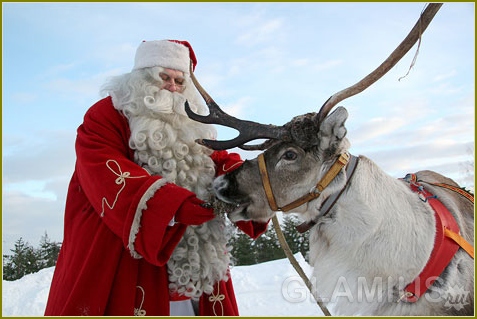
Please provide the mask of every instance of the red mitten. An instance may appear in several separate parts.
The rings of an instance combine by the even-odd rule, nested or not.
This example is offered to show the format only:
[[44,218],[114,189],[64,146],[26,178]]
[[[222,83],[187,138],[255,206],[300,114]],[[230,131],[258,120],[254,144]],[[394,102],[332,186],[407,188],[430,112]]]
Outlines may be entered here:
[[212,208],[206,208],[200,205],[205,202],[194,196],[191,196],[185,200],[178,210],[174,218],[176,222],[188,225],[199,225],[211,220],[215,217],[214,212]]
[[236,169],[241,166],[243,162],[239,154],[235,153],[229,153],[226,151],[214,151],[211,156],[212,159],[216,165],[216,177],[232,171]]

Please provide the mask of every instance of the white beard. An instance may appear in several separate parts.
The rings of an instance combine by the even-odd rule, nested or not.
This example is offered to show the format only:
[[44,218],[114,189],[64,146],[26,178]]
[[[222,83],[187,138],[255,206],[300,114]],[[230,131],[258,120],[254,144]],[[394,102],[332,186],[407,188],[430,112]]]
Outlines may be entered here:
[[[215,175],[215,165],[210,156],[212,151],[196,143],[196,138],[215,138],[215,130],[212,126],[199,123],[188,118],[184,110],[185,97],[177,93],[172,93],[166,90],[157,90],[153,96],[146,96],[143,103],[114,106],[128,116],[131,132],[129,147],[135,150],[134,160],[151,174],[161,176],[169,182],[185,188],[195,193],[197,197],[205,201],[210,200],[212,195],[210,187]],[[169,284],[169,290],[197,300],[203,293],[211,294],[215,283],[221,280],[228,280],[228,267],[230,263],[230,248],[227,244],[230,234],[226,226],[225,218],[218,216],[213,220],[198,226],[189,226],[168,262]],[[192,110],[203,113],[203,108],[199,105],[192,103],[193,99],[188,99]]]

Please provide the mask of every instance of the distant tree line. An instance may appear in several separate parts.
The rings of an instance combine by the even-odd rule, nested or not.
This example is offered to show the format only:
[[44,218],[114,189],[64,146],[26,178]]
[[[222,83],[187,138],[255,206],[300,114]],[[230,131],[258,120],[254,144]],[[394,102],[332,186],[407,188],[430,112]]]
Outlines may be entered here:
[[45,235],[41,237],[39,248],[35,248],[21,238],[15,242],[15,248],[10,250],[12,254],[3,254],[3,280],[11,281],[19,279],[28,274],[34,273],[44,268],[55,266],[58,255],[61,247],[61,243],[51,241],[45,231]]
[[[51,241],[46,233],[41,239],[39,247],[35,248],[21,238],[15,242],[15,248],[11,250],[11,254],[7,254],[3,255],[3,280],[11,281],[19,279],[28,274],[34,273],[44,268],[55,266],[61,246],[60,242]],[[243,265],[250,265],[278,259],[286,258],[286,257],[280,245],[274,229],[270,221],[270,225],[265,233],[255,240],[251,239],[249,236],[238,230],[234,235],[230,242],[233,248],[231,252],[233,259],[234,265],[238,266]],[[308,259],[309,242],[306,234],[301,234],[296,231],[295,226],[299,224],[297,217],[285,215],[281,223],[281,228],[293,253],[301,252],[307,261]]]
[[[234,261],[234,265],[238,266],[245,265],[251,265],[273,260],[287,258],[281,247],[275,231],[271,222],[266,232],[255,240],[252,239],[247,235],[240,231],[235,234],[230,243],[233,247],[231,252]],[[290,215],[284,215],[280,225],[289,246],[291,250],[294,254],[300,252],[308,262],[309,241],[307,233],[300,234],[295,228],[300,222],[297,217]]]

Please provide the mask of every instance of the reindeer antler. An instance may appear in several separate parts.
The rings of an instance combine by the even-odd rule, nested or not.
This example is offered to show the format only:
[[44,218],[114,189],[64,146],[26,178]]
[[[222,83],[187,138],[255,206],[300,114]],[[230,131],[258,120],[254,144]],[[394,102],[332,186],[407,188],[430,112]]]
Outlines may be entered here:
[[335,105],[347,98],[357,94],[363,91],[377,81],[393,67],[397,64],[397,63],[414,45],[418,40],[420,41],[422,35],[432,20],[435,15],[443,4],[441,3],[432,3],[427,5],[421,14],[421,16],[405,39],[401,43],[381,65],[365,77],[360,81],[353,85],[332,95],[324,104],[321,108],[317,116],[318,122],[321,122]]
[[[217,141],[204,139],[196,141],[201,144],[217,150],[229,149],[238,146],[243,149],[250,150],[262,150],[266,148],[276,140],[291,141],[294,139],[290,131],[300,119],[299,116],[297,121],[293,120],[283,126],[267,125],[235,118],[222,111],[212,98],[207,93],[198,82],[193,73],[191,68],[191,78],[194,84],[204,99],[210,111],[209,116],[203,116],[193,113],[186,101],[185,109],[188,116],[192,119],[201,122],[211,124],[219,124],[239,130],[239,136],[231,140],[225,141]],[[323,105],[320,110],[313,118],[314,123],[321,123],[335,105],[347,98],[357,94],[363,91],[374,83],[390,70],[414,45],[418,40],[420,41],[422,34],[427,28],[435,15],[442,5],[442,3],[431,3],[426,6],[419,19],[405,39],[401,43],[381,65],[360,81],[353,85],[332,95]],[[271,139],[261,144],[249,146],[244,143],[261,138]]]
[[209,109],[209,115],[205,116],[198,115],[191,110],[187,101],[185,104],[185,110],[188,116],[192,119],[203,123],[212,124],[217,124],[233,128],[239,131],[239,136],[233,139],[225,141],[220,141],[205,139],[196,140],[198,143],[213,149],[218,150],[230,149],[237,146],[247,150],[260,149],[268,144],[264,143],[259,145],[248,146],[244,144],[253,140],[264,138],[269,139],[290,140],[289,134],[286,128],[282,126],[267,125],[245,120],[238,119],[224,112],[215,102],[199,83],[191,70],[191,78],[194,84],[205,101]]

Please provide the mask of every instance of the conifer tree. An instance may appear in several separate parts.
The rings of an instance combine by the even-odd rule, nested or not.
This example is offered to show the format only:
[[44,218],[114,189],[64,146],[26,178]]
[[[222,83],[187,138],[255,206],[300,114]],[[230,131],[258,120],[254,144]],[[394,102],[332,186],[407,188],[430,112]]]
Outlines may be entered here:
[[3,258],[4,264],[4,268],[3,279],[8,280],[16,280],[22,277],[27,274],[36,272],[41,269],[38,263],[38,259],[36,253],[34,249],[29,243],[24,241],[22,237],[15,242],[15,248],[10,251],[14,254],[12,255],[4,255]]
[[40,245],[38,249],[33,248],[29,243],[24,241],[22,237],[15,242],[15,248],[10,250],[12,254],[7,254],[3,255],[3,280],[10,280],[10,281],[19,279],[28,274],[37,272],[42,269],[47,267],[51,267],[55,265],[61,245],[61,243],[55,242],[51,242],[46,232],[45,235],[41,238]]
[[253,240],[247,235],[243,232],[238,229],[231,241],[232,249],[231,253],[234,261],[234,265],[239,266],[256,264],[256,254],[252,246]]
[[275,231],[272,225],[270,223],[267,230],[264,234],[257,238],[253,244],[254,249],[257,255],[256,260],[257,263],[262,263],[268,261],[274,260],[281,259],[286,257],[280,245]]
[[[231,253],[234,261],[234,265],[238,266],[245,265],[250,265],[278,259],[287,258],[281,247],[274,228],[270,223],[266,232],[255,240],[251,239],[248,235],[237,229],[237,231],[230,241],[232,248]],[[284,215],[281,227],[288,244],[293,253],[301,252],[307,261],[308,260],[309,242],[308,237],[308,233],[300,234],[295,228],[299,223],[298,217],[291,215]]]
[[296,230],[296,226],[301,223],[297,217],[293,215],[284,215],[282,225],[281,223],[282,230],[289,246],[291,250],[294,254],[300,252],[308,262],[309,246],[309,232],[304,233],[300,233]]
[[40,261],[42,268],[46,268],[51,267],[56,265],[56,261],[61,247],[61,244],[57,242],[51,242],[46,232],[41,238],[40,243],[39,253]]

